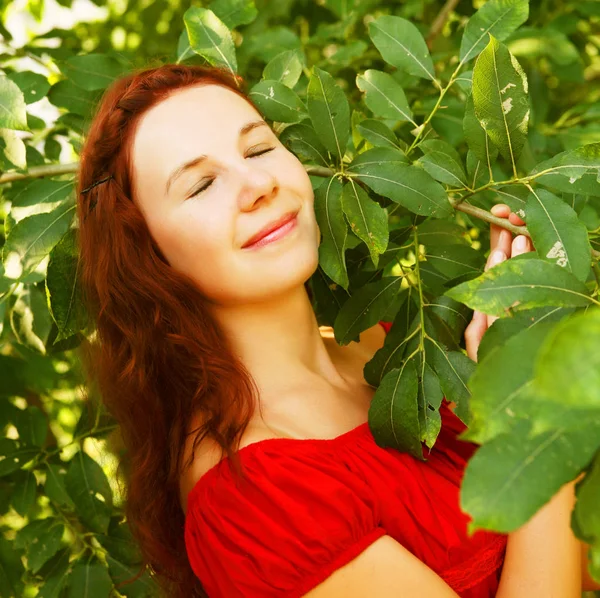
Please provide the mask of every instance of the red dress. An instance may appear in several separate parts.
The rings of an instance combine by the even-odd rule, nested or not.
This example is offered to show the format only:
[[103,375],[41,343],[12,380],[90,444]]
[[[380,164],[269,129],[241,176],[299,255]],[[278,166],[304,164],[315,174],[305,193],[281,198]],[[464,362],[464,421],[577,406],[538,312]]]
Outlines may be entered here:
[[[387,534],[395,539],[437,573],[463,598],[493,598],[496,594],[508,536],[480,530],[468,538],[465,527],[470,519],[459,507],[459,489],[465,464],[478,446],[455,438],[466,427],[443,402],[441,410],[442,428],[432,452],[425,451],[427,462],[421,462],[395,449],[379,447],[375,442],[367,422],[333,439],[298,439],[276,438],[255,442],[242,448],[239,453],[247,480],[238,484],[226,458],[204,474],[189,493],[185,529],[185,541],[190,564],[211,598],[294,598],[301,597],[359,554],[380,537]],[[387,332],[392,324],[380,322]]]

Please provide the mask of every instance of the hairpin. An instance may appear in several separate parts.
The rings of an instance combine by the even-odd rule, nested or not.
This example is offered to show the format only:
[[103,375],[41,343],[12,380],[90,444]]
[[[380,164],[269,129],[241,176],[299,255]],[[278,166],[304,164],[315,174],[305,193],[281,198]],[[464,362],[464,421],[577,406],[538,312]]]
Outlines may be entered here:
[[102,183],[107,181],[112,178],[114,178],[112,174],[94,183],[85,189],[81,191],[81,195],[82,194],[86,193],[94,187]]

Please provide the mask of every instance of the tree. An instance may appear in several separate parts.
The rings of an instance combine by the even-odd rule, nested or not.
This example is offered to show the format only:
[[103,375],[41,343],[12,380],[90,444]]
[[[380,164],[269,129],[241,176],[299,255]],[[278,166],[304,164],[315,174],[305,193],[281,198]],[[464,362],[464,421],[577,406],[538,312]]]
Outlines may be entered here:
[[[217,64],[242,74],[251,84],[251,96],[285,144],[303,160],[315,188],[315,211],[322,234],[318,269],[310,283],[319,324],[333,325],[337,343],[346,344],[380,320],[394,322],[384,345],[364,369],[367,381],[377,388],[368,420],[377,441],[422,458],[421,445],[434,446],[440,427],[439,409],[443,396],[457,404],[457,414],[470,427],[465,437],[482,445],[466,470],[461,505],[473,518],[472,527],[511,532],[531,517],[563,484],[580,476],[572,525],[578,537],[590,544],[590,572],[600,581],[600,360],[594,346],[600,335],[600,213],[599,8],[596,2],[489,0],[473,8],[470,2],[304,1],[215,0],[205,7],[134,6],[102,23],[80,23],[71,30],[53,30],[15,48],[6,29],[0,90],[0,186],[5,204],[0,275],[0,422],[7,436],[0,440],[0,511],[4,517],[0,548],[0,594],[8,596],[63,596],[153,595],[154,584],[147,572],[135,582],[114,587],[139,572],[140,560],[122,517],[115,468],[120,448],[115,424],[102,409],[86,409],[77,392],[82,379],[75,352],[86,330],[86,317],[78,303],[73,183],[78,162],[60,162],[65,147],[76,155],[94,106],[110,80],[151,60]],[[483,272],[489,222],[530,237],[537,250]],[[472,308],[500,317],[484,336],[477,365],[465,355],[462,337]],[[493,216],[489,208],[501,200],[527,222],[519,228]],[[40,101],[52,103],[61,113],[51,124],[33,115],[30,106]],[[129,47],[111,48],[109,31],[129,39]],[[50,37],[61,40],[56,48],[44,43]]]

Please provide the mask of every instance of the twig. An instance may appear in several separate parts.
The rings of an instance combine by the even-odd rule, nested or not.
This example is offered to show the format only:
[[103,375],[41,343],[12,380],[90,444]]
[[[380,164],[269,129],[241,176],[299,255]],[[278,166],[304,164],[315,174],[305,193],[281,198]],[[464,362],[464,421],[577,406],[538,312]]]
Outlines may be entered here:
[[[36,178],[56,176],[64,174],[77,173],[79,167],[79,163],[71,163],[67,164],[57,164],[38,166],[29,168],[26,173],[11,172],[0,175],[0,185],[13,181],[31,178]],[[465,198],[473,193],[469,193],[453,204],[454,209],[458,210],[484,221],[495,224],[512,232],[517,235],[521,234],[530,237],[526,227],[513,225],[506,219],[497,217],[485,210],[464,202]],[[333,176],[337,173],[329,168],[321,166],[305,166],[307,173],[314,176],[329,177]],[[592,249],[592,256],[597,259],[600,259],[600,251]],[[484,188],[480,188],[475,191],[479,191]]]
[[79,163],[71,163],[67,164],[54,164],[38,166],[34,166],[28,169],[26,173],[14,172],[10,172],[0,175],[0,185],[19,180],[34,178],[48,177],[78,172],[79,167]]
[[492,213],[468,203],[461,201],[462,202],[453,204],[453,207],[457,210],[489,223],[497,225],[517,235],[524,235],[530,238],[530,234],[525,226],[518,226],[511,223],[505,218],[501,218],[494,215]]
[[427,45],[430,50],[436,37],[437,37],[443,28],[450,14],[458,4],[459,0],[447,0],[445,4],[435,19],[426,38]]

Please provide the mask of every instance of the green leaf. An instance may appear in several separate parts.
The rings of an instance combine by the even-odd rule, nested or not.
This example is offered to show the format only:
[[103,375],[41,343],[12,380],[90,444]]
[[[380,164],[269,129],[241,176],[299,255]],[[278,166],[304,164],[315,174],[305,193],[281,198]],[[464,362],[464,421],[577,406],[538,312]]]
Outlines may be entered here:
[[306,114],[306,108],[296,93],[288,87],[281,83],[271,80],[263,80],[253,86],[249,93],[250,97],[266,117],[274,121],[283,122],[294,123],[298,122],[304,118]]
[[141,563],[133,566],[123,563],[116,559],[112,555],[107,554],[106,559],[110,576],[114,584],[118,587],[119,593],[128,598],[144,598],[155,595],[156,589],[156,584],[154,583],[147,570],[138,578],[134,581],[128,581],[135,577],[144,566]]
[[369,36],[387,63],[404,70],[411,75],[432,80],[435,79],[434,65],[425,41],[420,32],[414,24],[407,20],[398,16],[383,15],[369,23]]
[[[374,161],[367,163],[364,158],[362,162],[353,161],[348,167],[347,174],[352,175],[366,184],[377,193],[386,197],[417,214],[441,218],[451,216],[453,209],[449,202],[444,188],[430,177],[424,170],[415,166],[390,162]],[[386,148],[377,148],[368,152],[380,151],[391,151]]]
[[13,541],[8,541],[4,536],[0,536],[0,595],[7,598],[20,598],[24,595],[22,578],[24,573],[24,568],[21,560],[22,554],[16,550]]
[[0,76],[0,128],[29,131],[29,126],[27,125],[26,106],[23,93],[16,83],[5,76]]
[[419,421],[421,433],[421,441],[425,442],[429,449],[433,447],[441,429],[441,417],[439,411],[443,398],[443,394],[438,377],[432,368],[426,363],[423,364],[423,374],[419,381]]
[[489,0],[470,18],[466,26],[462,37],[459,57],[462,64],[478,55],[483,49],[488,41],[488,37],[490,34],[497,39],[503,41],[523,24],[529,18],[529,0]]
[[370,405],[368,421],[376,443],[382,447],[392,447],[404,452],[408,452],[419,460],[423,460],[422,449],[420,438],[418,407],[418,381],[416,368],[413,360],[409,360],[400,367],[388,372],[377,389]]
[[508,185],[495,189],[494,191],[498,196],[498,200],[508,205],[511,209],[515,213],[524,220],[526,219],[526,213],[525,211],[527,200],[529,193],[528,189],[522,185]]
[[344,156],[347,142],[350,132],[350,114],[348,101],[342,89],[336,85],[332,76],[315,66],[307,88],[307,99],[308,111],[314,128],[321,141],[330,152],[341,160]]
[[284,129],[279,138],[281,142],[299,157],[319,165],[326,166],[330,166],[330,159],[327,151],[321,142],[313,127],[304,123],[288,126]]
[[99,563],[88,564],[76,563],[73,567],[68,580],[69,588],[69,598],[109,598],[113,584],[107,568],[103,565]]
[[563,268],[543,260],[535,259],[510,259],[497,265],[477,278],[461,284],[447,291],[446,295],[471,307],[490,315],[500,316],[537,307],[555,306],[570,307],[589,306],[592,302],[586,286]]
[[21,468],[28,463],[39,454],[39,450],[23,444],[9,438],[0,438],[0,477],[8,474]]
[[468,184],[461,158],[457,151],[448,142],[438,139],[424,140],[419,144],[419,148],[424,152],[424,156],[417,161],[435,180],[457,187],[462,187]]
[[516,418],[527,416],[527,400],[523,400],[523,392],[531,385],[538,351],[556,323],[549,321],[527,328],[509,339],[506,343],[490,351],[484,359],[480,360],[478,366],[469,382],[471,393],[471,408],[472,418],[467,435],[469,440],[481,444],[497,436],[510,430]]
[[357,155],[347,168],[356,174],[368,173],[370,169],[376,166],[381,166],[386,165],[392,168],[402,167],[408,165],[408,160],[404,154],[398,149],[383,147],[377,147],[364,151]]
[[591,248],[586,227],[579,219],[576,212],[562,200],[547,190],[542,189],[534,190],[530,193],[526,206],[527,227],[537,251],[540,256],[566,269],[583,282],[587,280],[591,266]]
[[470,533],[479,528],[505,533],[515,530],[528,520],[566,483],[574,479],[589,462],[600,445],[600,426],[596,424],[583,425],[578,430],[566,432],[559,428],[531,437],[529,433],[530,422],[523,420],[516,423],[510,434],[502,434],[478,449],[467,465],[461,491],[461,508],[474,519],[468,528]]
[[514,32],[506,42],[511,52],[516,56],[524,56],[531,59],[546,57],[550,58],[554,62],[561,65],[567,65],[579,60],[579,52],[577,48],[569,39],[565,34],[551,27],[535,28],[537,27],[521,27],[518,31]]
[[489,168],[496,158],[498,153],[498,149],[491,141],[475,114],[473,96],[469,95],[466,100],[465,113],[463,124],[465,139],[469,148],[478,159],[484,164],[486,168]]
[[[106,533],[112,508],[112,492],[105,473],[97,462],[84,452],[79,450],[71,461],[65,479],[65,486],[70,497],[75,505],[81,521],[91,530],[97,533]],[[97,498],[96,494],[100,495],[102,499]]]
[[598,496],[600,496],[600,452],[595,457],[591,467],[587,472],[584,479],[579,482],[576,487],[576,493],[577,499],[573,513],[573,519],[576,524],[575,528],[581,532],[580,538],[590,545],[600,546],[600,511],[598,508]]
[[19,434],[19,440],[25,444],[32,447],[42,447],[46,440],[48,429],[48,420],[42,411],[37,406],[30,406],[23,410],[19,409],[15,411],[14,424]]
[[109,524],[108,534],[97,534],[96,537],[101,544],[110,554],[114,558],[120,562],[120,563],[133,566],[142,563],[142,558],[139,547],[132,535],[131,531],[126,522],[118,521],[114,516]]
[[22,91],[26,104],[34,103],[44,98],[50,88],[50,84],[48,81],[47,77],[34,72],[23,70],[25,71],[14,72],[7,75],[9,79],[15,83],[19,88]]
[[[466,245],[454,244],[444,244],[436,245],[431,243],[426,246],[426,262],[421,262],[421,271],[429,274],[431,270],[430,266],[434,268],[434,274],[439,274],[445,282],[467,275],[475,276],[482,271],[484,263],[484,259],[481,253]],[[444,292],[443,288],[440,292]]]
[[208,7],[229,29],[233,29],[243,25],[247,25],[253,22],[259,14],[253,0],[213,0]]
[[184,21],[191,48],[196,53],[204,58],[212,65],[225,67],[235,74],[237,70],[235,47],[229,30],[223,22],[210,10],[203,8],[192,6],[184,12]]
[[392,130],[383,123],[375,119],[364,119],[361,123],[357,125],[357,128],[362,137],[371,143],[374,147],[385,147],[400,150],[401,148],[398,139]]
[[296,50],[287,50],[274,57],[265,67],[263,73],[263,79],[276,81],[290,88],[294,87],[298,81],[302,73],[303,67],[303,62],[300,51]]
[[562,152],[550,159],[537,164],[528,176],[533,177],[540,184],[552,189],[569,193],[580,193],[600,196],[600,143],[592,143],[573,150]]
[[378,267],[378,256],[386,250],[389,241],[388,218],[386,211],[376,202],[358,185],[351,179],[343,188],[342,206],[352,232],[366,244],[369,250],[374,266]]
[[55,106],[66,109],[70,111],[86,118],[90,118],[103,91],[99,90],[89,91],[84,90],[78,87],[70,80],[61,80],[54,84],[50,89],[47,95],[49,101]]
[[322,269],[330,278],[347,291],[349,283],[345,258],[345,253],[347,237],[347,226],[344,219],[342,203],[342,184],[337,178],[329,178],[315,192],[314,209],[316,218],[322,237],[319,247],[319,262]]
[[403,89],[393,77],[387,73],[369,68],[364,74],[356,76],[356,84],[359,89],[365,93],[365,103],[374,114],[379,117],[389,119],[393,119],[401,121],[409,121],[415,125],[411,111]]
[[349,300],[345,302],[338,314],[334,324],[334,332],[337,343],[342,346],[359,337],[360,333],[372,327],[382,320],[390,305],[399,293],[402,277],[386,276],[376,282],[365,285],[356,291]]
[[54,204],[62,201],[68,197],[74,190],[73,180],[63,181],[48,179],[35,179],[30,181],[11,198],[11,212],[17,207],[22,208],[34,206],[38,204]]
[[59,465],[51,463],[46,463],[46,479],[44,485],[44,491],[46,496],[52,501],[59,505],[74,509],[75,505],[69,496],[66,489],[65,483],[66,469],[63,465]]
[[68,230],[74,215],[75,207],[74,202],[68,199],[51,212],[32,215],[20,221],[12,228],[4,246],[2,256],[6,277],[14,279],[21,279],[31,273],[50,252]]
[[419,244],[424,244],[426,247],[430,245],[455,244],[466,245],[468,242],[465,237],[467,230],[454,222],[443,220],[428,219],[417,226]]
[[528,88],[526,75],[517,61],[510,53],[507,48],[492,36],[488,45],[478,58],[475,65],[473,75],[473,98],[475,113],[483,129],[499,150],[502,155],[514,168],[527,139],[527,130],[530,112],[527,92]]
[[67,61],[60,65],[63,72],[68,76],[72,83],[85,90],[90,91],[106,89],[114,80],[122,75],[126,69],[116,60],[108,55],[91,53],[93,54],[84,54],[70,57]]
[[14,477],[15,485],[11,501],[13,507],[17,513],[24,517],[28,514],[35,502],[37,490],[37,484],[35,476],[31,471],[21,471]]
[[55,342],[69,337],[86,327],[87,315],[80,294],[78,277],[79,259],[75,230],[70,229],[52,250],[47,268],[46,285],[46,292],[52,317],[56,323],[59,331]]
[[600,357],[597,347],[598,334],[600,330],[600,309],[593,307],[559,323],[553,331],[540,351],[536,369],[534,386],[547,400],[559,403],[572,409],[581,409],[592,408],[600,410]]
[[574,309],[570,308],[554,307],[551,306],[524,311],[516,314],[509,318],[501,318],[495,321],[490,328],[488,328],[478,348],[478,362],[482,362],[490,352],[498,346],[502,345],[515,335],[527,328],[534,327],[544,322],[557,322],[573,313]]
[[64,531],[64,525],[58,518],[49,517],[48,518],[35,520],[26,525],[18,531],[15,540],[15,547],[26,551],[28,566],[28,570],[35,574],[61,547],[61,541]]
[[408,342],[408,338],[412,335],[420,321],[418,306],[411,296],[410,292],[405,292],[399,295],[400,300],[406,298],[399,307],[393,321],[393,325],[384,340],[384,344],[364,367],[365,380],[373,386],[379,386],[383,377],[393,369],[403,367],[405,352]]
[[60,550],[41,568],[39,573],[44,579],[44,583],[35,598],[60,598],[62,590],[66,585],[70,569],[69,564],[70,550],[65,548]]
[[469,406],[471,394],[468,386],[468,382],[477,365],[469,357],[459,351],[447,351],[437,344],[427,341],[427,349],[428,359],[439,379],[440,385],[446,399],[457,404],[455,413],[465,424],[469,426],[470,415]]

